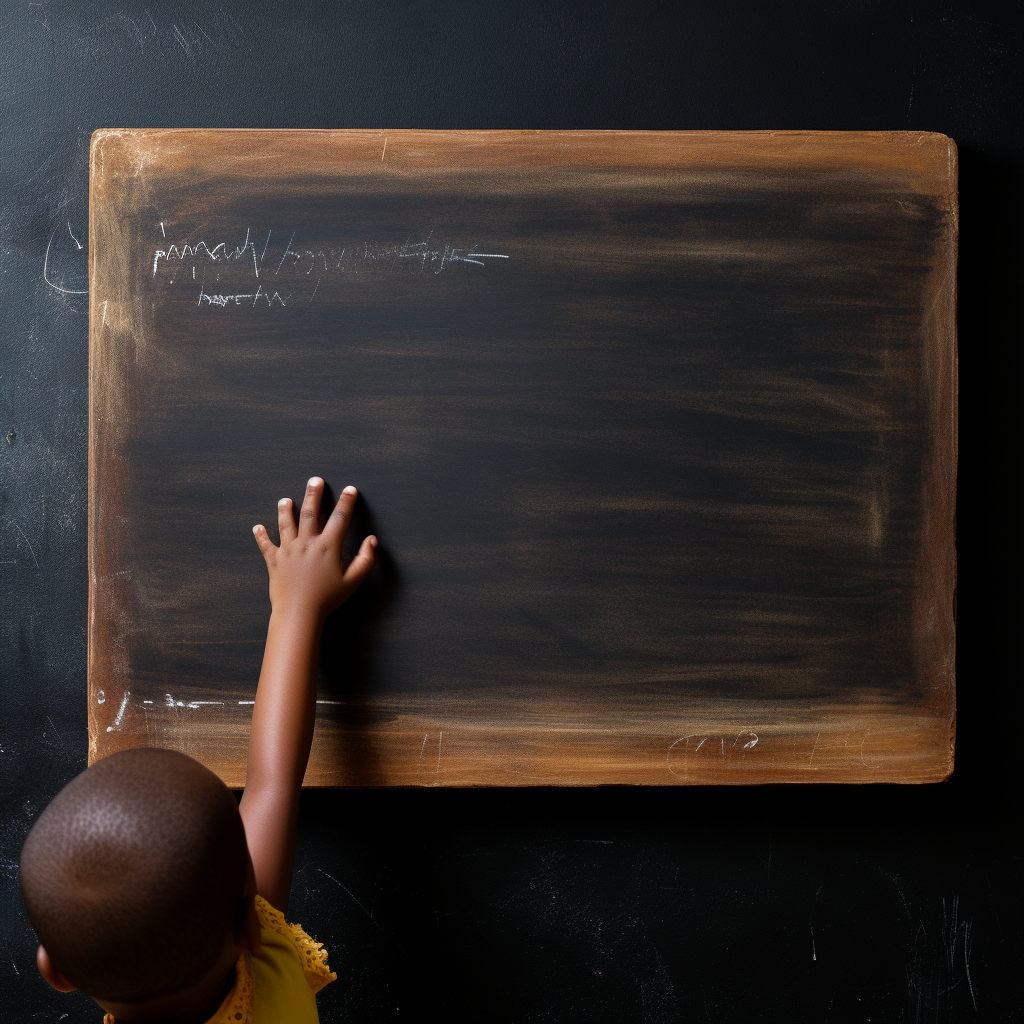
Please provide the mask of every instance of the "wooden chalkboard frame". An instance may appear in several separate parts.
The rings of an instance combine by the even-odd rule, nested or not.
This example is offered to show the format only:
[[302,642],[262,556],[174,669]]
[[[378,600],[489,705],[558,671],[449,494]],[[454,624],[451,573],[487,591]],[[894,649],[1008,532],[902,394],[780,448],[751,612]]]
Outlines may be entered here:
[[[138,250],[133,230],[157,183],[177,174],[212,182],[299,166],[321,178],[383,169],[502,168],[614,167],[638,174],[685,167],[702,175],[788,172],[838,177],[851,171],[894,180],[909,194],[927,197],[947,212],[943,228],[933,245],[920,305],[921,381],[927,414],[919,426],[931,441],[921,473],[921,523],[913,618],[907,632],[917,672],[913,699],[779,702],[768,700],[636,694],[624,705],[588,709],[559,698],[510,707],[486,692],[435,701],[430,694],[363,696],[361,714],[319,718],[306,786],[662,785],[791,782],[933,782],[952,771],[954,727],[954,520],[956,441],[955,263],[956,257],[956,150],[946,136],[906,132],[595,132],[102,129],[93,135],[90,176],[89,667],[89,760],[135,745],[174,746],[202,759],[233,787],[243,783],[248,715],[215,709],[200,725],[186,714],[204,703],[201,693],[188,700],[137,701],[129,654],[134,630],[131,569],[118,555],[130,481],[131,395],[153,326],[137,277],[125,270],[125,254]],[[248,694],[232,695],[240,709],[249,703]]]

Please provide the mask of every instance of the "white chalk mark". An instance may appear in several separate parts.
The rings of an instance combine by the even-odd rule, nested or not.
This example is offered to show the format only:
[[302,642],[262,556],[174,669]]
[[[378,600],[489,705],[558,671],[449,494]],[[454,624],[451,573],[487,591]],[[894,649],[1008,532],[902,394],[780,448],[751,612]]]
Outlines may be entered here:
[[344,706],[346,702],[342,701],[328,700],[318,699],[315,703],[322,705],[329,705]]
[[191,50],[182,33],[176,24],[172,26],[174,34],[188,57],[192,56]]
[[263,263],[272,232],[273,229],[269,230],[262,254],[261,253],[260,262],[262,266],[262,262]]
[[229,250],[225,242],[218,243],[212,250],[204,239],[195,244],[171,245],[165,250],[159,249],[154,250],[152,277],[156,275],[161,257],[166,261],[173,260],[183,261],[190,258],[195,259],[199,257],[201,250],[211,262],[239,260],[247,251],[251,251],[256,277],[260,277],[254,243],[250,239],[251,229],[247,229],[245,244],[240,247],[236,245],[233,251]]
[[97,696],[97,703],[102,705],[106,699],[104,690],[99,690]]
[[82,290],[69,289],[57,284],[50,279],[48,272],[48,260],[53,239],[57,229],[55,229],[48,242],[44,259],[43,276],[46,283],[59,292],[66,294],[74,294],[83,295],[88,294],[88,289]]
[[698,752],[707,740],[707,737],[704,737],[695,749],[694,753]]
[[160,222],[160,226],[163,238],[164,237],[166,237],[164,222]]
[[443,734],[443,729],[439,733],[437,753],[437,764],[434,772],[439,772],[440,768],[441,756],[441,749]]
[[285,258],[288,254],[290,250],[291,244],[294,238],[295,232],[293,232],[291,236],[284,252],[279,263],[275,276],[280,270]]
[[102,323],[105,326],[107,322],[106,319],[106,314],[108,302],[110,300],[104,300],[103,306]]
[[62,750],[65,754],[67,753],[65,745],[62,737],[55,724],[50,716],[46,716],[53,732],[61,746]]
[[254,308],[259,297],[266,299],[268,307],[272,306],[275,300],[283,307],[287,305],[287,301],[291,298],[292,292],[283,297],[275,290],[272,294],[268,292],[262,292],[262,286],[259,286],[256,293],[234,293],[228,294],[212,293],[206,293],[202,284],[197,305],[201,306],[205,299],[208,306],[226,307],[233,302],[235,306],[241,305],[242,300],[253,299],[252,305]]
[[69,219],[67,222],[68,232],[70,236],[77,246],[79,250],[84,249],[82,245],[79,241],[74,235],[71,229]]
[[673,741],[669,746],[666,753],[666,768],[673,774],[678,774],[672,766],[671,761],[672,752],[677,745],[684,742],[693,737],[697,734],[688,734]]
[[374,919],[372,915],[351,891],[333,876],[321,869],[317,868],[318,872],[328,878],[345,891],[356,904],[371,921],[378,927],[380,927]]
[[317,292],[321,278],[319,276],[318,278],[312,294],[309,301],[307,305],[307,312],[308,310],[308,306],[311,306],[313,299]]
[[24,540],[29,549],[33,559],[33,561],[37,569],[39,568],[39,564],[37,560],[31,544],[21,527],[12,519],[8,518],[7,520],[18,532]]
[[155,702],[151,700],[144,700],[142,704],[151,705]]
[[383,162],[387,144],[387,137],[385,137],[384,144],[384,146],[382,150],[381,161]]
[[373,916],[359,900],[354,895],[351,891],[333,876],[321,869],[317,868],[316,870],[340,887],[353,901],[356,905],[385,937],[395,945],[410,962],[413,961],[402,945],[375,920]]
[[978,1009],[969,967],[970,937],[970,922],[964,921],[961,926],[964,930],[963,952],[966,975],[975,1011]]
[[222,307],[226,306],[229,302],[234,301],[237,306],[244,299],[254,298],[253,306],[255,304],[255,300],[259,297],[259,293],[236,293],[224,295],[225,294],[211,294],[200,292],[200,305],[203,299],[207,300],[208,305],[216,305]]
[[[194,710],[207,706],[222,706],[228,702],[223,701],[211,701],[195,700],[187,702],[180,700],[175,700],[171,694],[165,692],[165,699],[164,706],[168,707],[187,708]],[[152,704],[152,701],[145,701],[142,703]],[[238,703],[255,703],[253,702],[240,702]]]
[[[252,254],[254,266],[254,273],[257,279],[259,278],[259,266],[257,262],[254,245],[252,245]],[[250,246],[249,237],[250,231],[247,227],[246,242],[243,251]]]
[[812,942],[812,960],[816,961],[816,947],[813,929],[813,925],[809,924],[809,928],[811,936]]
[[112,726],[108,726],[106,730],[108,733],[116,731],[120,731],[122,720],[129,702],[130,696],[130,692],[126,691],[122,700],[118,711]]
[[133,19],[123,13],[119,13],[118,17],[120,21],[129,23],[136,41],[140,48],[140,53],[145,53],[145,47],[144,39],[137,25]]
[[238,705],[254,705],[256,701],[252,700],[246,700],[242,701],[238,701]]
[[[449,253],[453,250],[450,246],[446,244],[440,260],[440,267],[435,272],[435,274],[439,274],[445,269],[445,265],[449,258]],[[460,258],[456,256],[453,261],[459,261]]]
[[808,766],[812,764],[814,755],[816,751],[820,737],[820,731],[816,732],[816,736],[809,759]]
[[421,746],[421,749],[419,757],[419,766],[422,766],[422,764],[425,748],[429,735],[429,733],[425,733],[423,739]]

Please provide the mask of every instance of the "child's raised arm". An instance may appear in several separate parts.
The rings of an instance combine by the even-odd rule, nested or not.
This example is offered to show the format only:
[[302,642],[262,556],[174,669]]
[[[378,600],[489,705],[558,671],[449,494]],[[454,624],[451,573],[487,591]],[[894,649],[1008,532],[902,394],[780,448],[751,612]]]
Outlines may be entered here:
[[318,655],[324,619],[353,593],[374,565],[376,537],[367,537],[347,570],[342,564],[341,547],[357,497],[356,487],[345,487],[332,514],[320,529],[320,510],[324,481],[316,476],[309,480],[296,529],[291,499],[282,499],[278,508],[280,546],[274,546],[262,524],[253,530],[269,571],[272,612],[251,726],[246,782],[240,808],[255,872],[257,892],[281,913],[286,911],[294,860],[300,788],[308,760],[314,726]]

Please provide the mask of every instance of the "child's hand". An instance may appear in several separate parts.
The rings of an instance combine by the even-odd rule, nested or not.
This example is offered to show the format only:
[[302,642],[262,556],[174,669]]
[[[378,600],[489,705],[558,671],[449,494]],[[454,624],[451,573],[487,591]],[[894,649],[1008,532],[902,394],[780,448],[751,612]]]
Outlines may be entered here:
[[274,611],[311,614],[321,621],[344,602],[358,587],[374,565],[377,540],[373,535],[365,538],[357,555],[346,569],[342,564],[341,547],[357,497],[357,489],[351,486],[344,489],[334,510],[320,529],[320,509],[324,480],[314,476],[308,482],[297,529],[290,498],[281,499],[278,508],[280,546],[274,546],[263,525],[254,526],[253,532],[268,567],[271,605]]

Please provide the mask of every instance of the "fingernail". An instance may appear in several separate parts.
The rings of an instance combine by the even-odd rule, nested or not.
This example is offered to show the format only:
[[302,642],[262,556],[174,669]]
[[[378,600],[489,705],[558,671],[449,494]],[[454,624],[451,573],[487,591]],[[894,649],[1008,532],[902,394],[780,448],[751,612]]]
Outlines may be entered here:
[[261,527],[259,525],[255,525],[252,529],[254,534],[258,534],[260,530]]
[[378,542],[376,537],[372,537],[369,539],[370,547],[376,549]]
[[357,493],[357,488],[351,485],[347,485],[343,490],[342,494],[353,494]]
[[314,476],[309,479],[307,486],[310,487],[314,487],[318,486],[321,482],[319,477]]
[[279,507],[283,508],[289,505],[290,499],[286,498],[279,499]]

